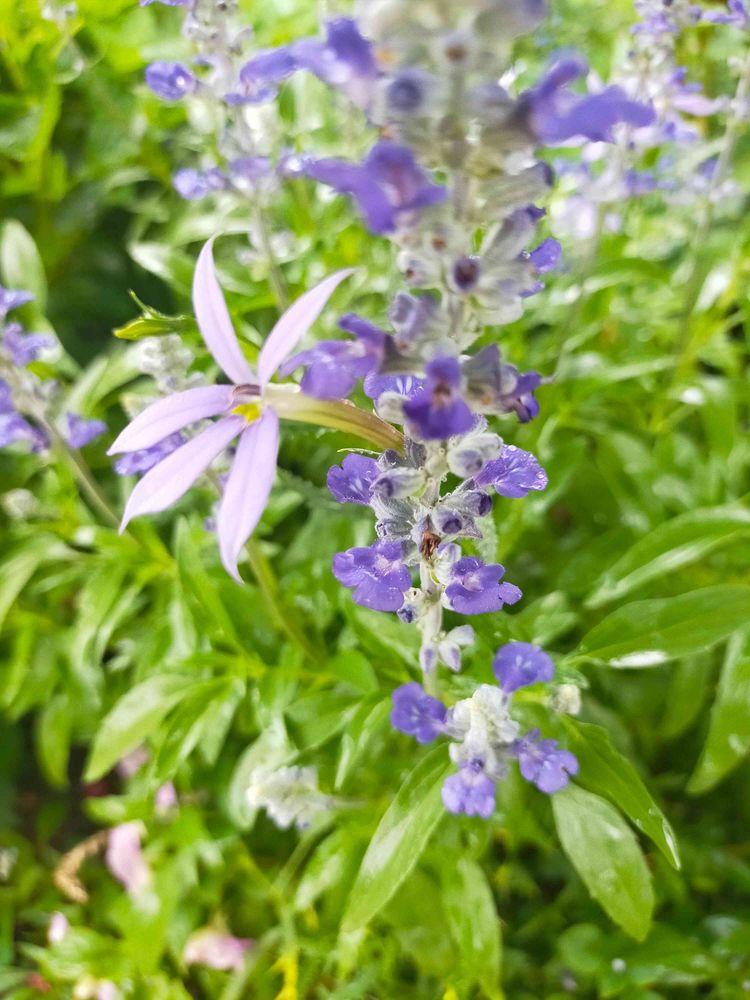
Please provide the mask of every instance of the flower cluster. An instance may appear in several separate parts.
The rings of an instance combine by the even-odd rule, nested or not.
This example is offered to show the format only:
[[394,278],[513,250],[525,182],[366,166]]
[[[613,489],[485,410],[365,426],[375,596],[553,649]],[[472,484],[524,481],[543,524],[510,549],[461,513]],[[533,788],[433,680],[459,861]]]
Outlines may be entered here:
[[8,320],[8,315],[33,301],[33,294],[22,290],[13,290],[0,287],[0,448],[21,442],[27,444],[34,453],[48,448],[52,436],[60,436],[71,448],[80,449],[107,431],[103,421],[88,419],[71,412],[60,413],[58,386],[54,379],[46,377],[35,364],[46,355],[53,354],[57,346],[57,339],[50,334],[27,332],[19,321]]
[[458,701],[449,710],[440,700],[428,695],[416,681],[403,685],[394,691],[391,724],[399,731],[415,737],[420,744],[430,743],[441,735],[451,739],[450,756],[458,771],[445,780],[442,791],[444,805],[451,812],[488,818],[495,809],[496,784],[506,775],[510,760],[517,761],[522,776],[548,795],[559,791],[578,770],[578,763],[573,754],[559,747],[555,740],[540,739],[538,729],[520,737],[520,727],[510,714],[512,696],[519,688],[553,679],[553,661],[539,647],[521,642],[511,642],[497,650],[493,663],[497,686],[481,684],[471,697]]

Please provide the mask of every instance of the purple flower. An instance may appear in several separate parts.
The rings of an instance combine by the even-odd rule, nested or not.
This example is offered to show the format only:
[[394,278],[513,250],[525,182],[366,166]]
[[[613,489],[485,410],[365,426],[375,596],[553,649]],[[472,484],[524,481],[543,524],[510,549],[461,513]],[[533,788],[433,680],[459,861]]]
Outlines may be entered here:
[[537,372],[520,373],[516,367],[502,362],[498,346],[493,344],[484,348],[475,355],[462,363],[462,373],[464,377],[466,397],[479,412],[498,413],[516,413],[520,422],[528,422],[538,414],[539,406],[533,394],[543,380]]
[[630,99],[620,87],[611,86],[597,94],[579,95],[568,89],[567,85],[582,76],[587,70],[586,62],[578,57],[567,57],[554,63],[537,86],[524,92],[519,99],[520,111],[528,127],[537,140],[546,144],[558,144],[575,137],[581,137],[593,141],[613,141],[612,128],[621,121],[638,128],[651,124],[655,118],[654,109]]
[[511,642],[499,648],[493,661],[493,671],[500,686],[508,695],[522,687],[542,681],[550,681],[554,675],[554,666],[550,657],[540,648],[532,644],[521,642]]
[[38,452],[47,447],[48,442],[45,434],[32,425],[19,413],[15,409],[10,386],[0,378],[0,448],[22,441],[29,441],[32,452]]
[[416,681],[399,686],[392,693],[393,707],[390,717],[391,725],[397,730],[405,734],[414,736],[419,744],[430,744],[443,732],[446,715],[446,708],[440,701],[426,694],[421,686]]
[[344,92],[349,99],[362,108],[366,108],[372,100],[378,69],[371,43],[360,34],[355,22],[349,18],[341,17],[326,22],[326,40],[302,39],[291,47],[294,58],[299,67],[312,73],[326,83]]
[[251,940],[238,938],[207,927],[192,934],[185,946],[183,953],[183,959],[187,965],[198,964],[221,970],[238,971],[243,968],[245,960],[245,954],[252,944]]
[[534,455],[515,446],[504,445],[499,457],[487,463],[475,478],[476,485],[483,487],[493,486],[500,495],[512,498],[522,498],[527,496],[530,490],[544,490],[549,482],[547,476]]
[[338,399],[347,397],[355,387],[358,378],[368,375],[379,367],[385,351],[387,334],[375,325],[354,314],[348,314],[339,320],[339,327],[354,335],[355,340],[350,342],[337,340],[321,341],[308,351],[301,352],[288,360],[280,369],[280,375],[285,376],[301,365],[307,366],[300,385],[304,393],[316,399]]
[[46,334],[25,333],[19,323],[10,323],[5,330],[2,344],[16,366],[25,366],[37,359],[42,351],[55,346],[56,342],[55,338]]
[[356,547],[335,555],[333,562],[333,573],[337,580],[346,587],[352,589],[355,603],[379,611],[398,611],[403,603],[404,594],[411,586],[411,575],[405,563],[403,545],[396,541],[378,541],[369,547]]
[[145,6],[150,5],[155,2],[158,2],[166,6],[174,7],[183,6],[187,6],[192,0],[140,0],[140,5]]
[[294,73],[298,67],[290,46],[283,46],[278,48],[260,51],[253,56],[242,68],[239,75],[240,88],[225,95],[226,102],[231,105],[248,104],[255,104],[270,100],[276,96],[278,85]]
[[229,171],[233,182],[239,185],[257,182],[271,173],[272,165],[270,158],[262,156],[246,157],[234,158],[229,164]]
[[170,435],[161,441],[149,447],[125,454],[116,460],[114,464],[115,470],[120,476],[142,474],[148,471],[173,452],[184,444],[186,440],[182,434],[177,432]]
[[412,434],[425,440],[443,440],[470,430],[474,422],[474,415],[460,394],[461,380],[461,369],[457,358],[444,357],[435,359],[426,366],[427,379],[424,393],[417,395],[406,401],[403,408]]
[[495,809],[495,783],[484,773],[482,762],[472,762],[461,767],[457,773],[447,778],[442,787],[442,799],[446,809],[453,814],[464,814],[488,819]]
[[96,419],[86,419],[72,413],[66,413],[67,428],[66,439],[69,445],[76,449],[84,447],[103,434],[108,430],[106,423]]
[[406,116],[418,113],[426,102],[430,89],[434,84],[433,78],[422,70],[407,68],[397,73],[390,81],[385,92],[385,99],[389,112],[395,116]]
[[558,741],[551,739],[539,740],[539,730],[534,729],[515,743],[514,752],[518,758],[520,771],[523,777],[534,784],[540,790],[548,794],[558,792],[567,785],[570,776],[578,773],[579,767],[576,757],[570,752],[559,748]]
[[237,565],[239,553],[261,518],[274,481],[279,441],[279,418],[265,391],[272,376],[319,315],[336,287],[351,271],[339,271],[302,296],[280,317],[260,351],[257,374],[251,369],[239,345],[216,275],[213,262],[213,238],[204,246],[198,259],[193,284],[193,302],[199,329],[211,355],[233,384],[195,387],[164,398],[146,408],[120,434],[107,453],[142,452],[192,423],[216,416],[221,418],[156,464],[134,487],[123,514],[121,531],[134,516],[163,511],[177,501],[214,460],[239,436],[238,444],[217,515],[217,530],[222,561],[229,574],[240,581]]
[[334,465],[329,469],[326,480],[329,491],[339,503],[351,503],[368,506],[372,495],[372,484],[379,475],[380,471],[375,460],[366,456],[353,453],[346,455],[340,467]]
[[160,98],[170,101],[176,101],[195,91],[198,81],[189,69],[183,63],[158,61],[146,67],[145,80],[149,88]]
[[552,270],[558,266],[562,255],[562,249],[559,242],[552,238],[547,238],[540,243],[537,247],[528,254],[528,258],[538,274],[546,273]]
[[739,27],[747,28],[750,24],[750,13],[743,0],[728,0],[728,8],[727,12],[712,11],[703,11],[703,19],[714,23],[729,24]]
[[33,301],[34,297],[31,293],[21,290],[11,290],[0,286],[0,318],[4,317],[9,312]]
[[351,195],[357,203],[370,230],[380,235],[392,232],[418,210],[443,202],[446,197],[446,189],[433,183],[426,172],[419,167],[410,148],[383,140],[375,144],[361,165],[333,159],[312,160],[306,163],[304,172],[315,180],[329,185],[340,193]]
[[172,177],[175,190],[186,200],[198,200],[216,191],[223,190],[227,187],[227,178],[217,166],[204,171],[200,171],[192,168],[179,169]]
[[505,572],[504,567],[498,564],[486,565],[481,559],[474,557],[465,557],[458,560],[451,568],[450,582],[446,588],[445,595],[451,609],[461,614],[479,614],[498,611],[506,604],[515,604],[522,596],[520,589],[513,584],[500,582]]

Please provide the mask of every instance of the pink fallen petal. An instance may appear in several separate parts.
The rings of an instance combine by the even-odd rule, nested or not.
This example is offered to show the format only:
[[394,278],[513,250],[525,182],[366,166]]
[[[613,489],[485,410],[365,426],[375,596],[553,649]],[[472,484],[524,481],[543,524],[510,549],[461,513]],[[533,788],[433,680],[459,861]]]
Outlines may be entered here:
[[247,939],[242,939],[207,928],[194,933],[187,942],[183,954],[184,961],[188,964],[201,964],[212,968],[224,970],[238,970],[243,967],[245,955],[252,942]]
[[145,474],[133,490],[126,505],[120,528],[121,533],[131,519],[138,515],[163,511],[181,497],[212,462],[246,426],[245,419],[237,415],[220,420],[169,455]]
[[165,439],[171,434],[199,420],[219,415],[229,409],[232,387],[225,385],[195,387],[163,398],[149,406],[134,418],[123,430],[108,450],[109,455],[135,451],[150,447]]
[[237,567],[238,556],[243,546],[255,528],[263,513],[274,481],[279,443],[279,418],[272,409],[266,409],[261,418],[243,431],[223,494],[217,517],[217,532],[223,564],[232,577],[242,583]]
[[62,912],[56,911],[51,917],[47,932],[47,939],[49,944],[53,945],[62,941],[66,935],[70,925],[68,920]]
[[155,796],[155,811],[157,815],[163,816],[171,811],[178,803],[177,793],[172,782],[167,782],[158,789]]
[[148,761],[150,756],[148,750],[142,745],[132,750],[119,760],[116,766],[117,774],[124,779],[128,779],[134,776]]
[[150,880],[150,872],[141,851],[141,836],[144,830],[143,825],[138,820],[113,827],[109,833],[105,858],[107,866],[114,877],[118,879],[131,896],[137,896],[146,888]]
[[235,384],[254,383],[254,375],[239,346],[223,295],[216,276],[213,258],[213,238],[204,245],[199,256],[194,275],[193,288],[193,306],[200,331],[206,345],[219,366]]
[[262,385],[268,382],[281,363],[288,357],[300,340],[309,330],[324,308],[336,287],[345,279],[353,273],[354,269],[346,269],[335,273],[301,296],[292,304],[278,320],[261,349],[258,360],[258,377]]

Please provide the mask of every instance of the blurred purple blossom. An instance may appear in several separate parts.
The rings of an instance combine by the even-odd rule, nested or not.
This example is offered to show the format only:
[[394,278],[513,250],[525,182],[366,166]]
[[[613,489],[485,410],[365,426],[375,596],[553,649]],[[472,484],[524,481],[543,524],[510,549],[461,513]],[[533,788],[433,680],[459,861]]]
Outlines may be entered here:
[[446,708],[439,700],[428,695],[418,683],[412,682],[397,687],[392,694],[393,707],[390,717],[391,725],[397,730],[405,734],[414,736],[419,744],[426,744],[432,742],[443,732],[446,715]]
[[178,62],[157,61],[147,67],[145,73],[145,82],[155,95],[165,100],[176,101],[195,91],[198,85],[198,81],[188,67]]
[[81,449],[108,431],[107,425],[103,421],[95,419],[87,419],[72,413],[66,413],[66,432],[65,436],[68,443],[73,449]]
[[449,607],[458,613],[470,615],[499,611],[506,604],[515,604],[522,596],[520,589],[514,585],[506,582],[500,583],[505,571],[504,567],[498,564],[487,565],[478,557],[463,557],[451,566],[450,581],[445,592]]
[[500,687],[509,695],[519,688],[542,681],[550,681],[554,675],[554,666],[552,660],[540,647],[524,642],[510,642],[498,649],[493,661],[493,671]]
[[519,768],[523,777],[534,784],[540,790],[550,795],[567,786],[570,776],[578,773],[579,766],[576,757],[570,752],[560,748],[556,739],[539,739],[539,730],[532,730],[515,744],[514,751],[518,758]]

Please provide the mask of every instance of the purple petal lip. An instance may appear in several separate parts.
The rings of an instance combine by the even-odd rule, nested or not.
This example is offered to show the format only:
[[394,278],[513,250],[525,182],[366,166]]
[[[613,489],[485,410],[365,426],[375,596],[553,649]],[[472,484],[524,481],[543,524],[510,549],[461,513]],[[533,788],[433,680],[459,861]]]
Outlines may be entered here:
[[353,273],[354,269],[350,268],[334,273],[297,299],[280,318],[267,338],[261,349],[258,360],[258,373],[261,384],[266,384],[281,364],[294,349],[298,342],[308,331],[320,314],[338,285]]
[[207,387],[198,387],[168,396],[152,404],[134,418],[115,440],[108,450],[109,455],[140,450],[155,445],[176,431],[199,420],[219,415],[230,408],[233,388],[227,384]]
[[222,562],[228,573],[238,582],[242,582],[237,567],[237,559],[243,546],[257,525],[265,508],[275,478],[279,441],[279,418],[272,409],[266,409],[260,419],[246,428],[242,433],[220,504],[217,517],[217,531]]
[[214,237],[206,243],[200,253],[196,267],[193,284],[193,306],[200,331],[206,345],[218,365],[235,384],[253,383],[256,379],[239,346],[219,283],[216,276],[213,255]]
[[220,420],[169,455],[152,468],[136,485],[127,502],[120,527],[121,533],[134,516],[163,511],[181,497],[210,464],[247,425],[242,416],[230,416]]

